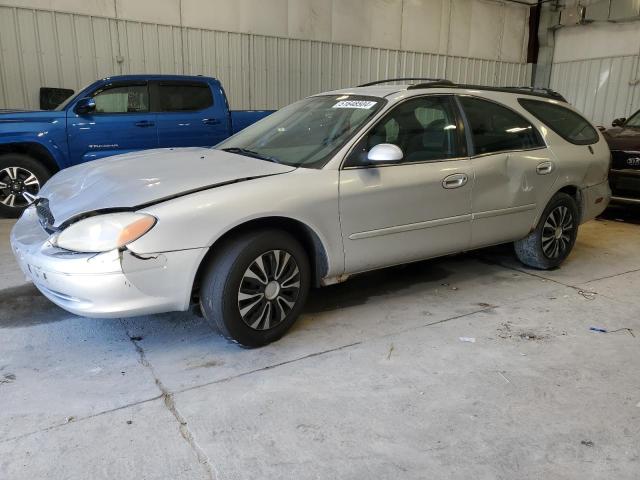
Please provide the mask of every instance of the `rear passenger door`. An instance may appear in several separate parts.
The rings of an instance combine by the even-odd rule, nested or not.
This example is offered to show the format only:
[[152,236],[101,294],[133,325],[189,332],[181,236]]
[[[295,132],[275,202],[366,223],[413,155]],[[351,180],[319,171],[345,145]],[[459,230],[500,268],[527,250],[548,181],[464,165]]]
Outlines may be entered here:
[[156,115],[159,147],[212,146],[227,138],[229,129],[225,106],[215,105],[213,93],[208,83],[196,81],[155,81],[151,83],[152,108]]
[[548,193],[557,177],[555,162],[540,134],[532,124],[517,112],[499,103],[471,96],[458,96],[464,112],[471,141],[472,155],[471,159],[475,174],[472,204],[472,246],[476,247],[514,240],[526,236],[534,224],[536,212],[539,206],[547,201]]

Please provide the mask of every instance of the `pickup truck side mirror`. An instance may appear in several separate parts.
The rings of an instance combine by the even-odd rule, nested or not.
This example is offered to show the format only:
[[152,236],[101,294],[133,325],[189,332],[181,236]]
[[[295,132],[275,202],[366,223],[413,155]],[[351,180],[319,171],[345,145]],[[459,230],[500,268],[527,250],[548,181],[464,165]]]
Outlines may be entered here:
[[399,147],[393,144],[383,143],[375,146],[369,150],[367,157],[368,161],[372,163],[392,163],[401,161],[403,158],[403,152]]
[[626,118],[622,117],[620,118],[614,119],[612,123],[612,126],[615,127],[623,126],[626,120]]
[[90,97],[86,97],[79,100],[76,105],[74,109],[75,113],[80,114],[86,114],[95,111],[96,107],[96,103],[94,99]]

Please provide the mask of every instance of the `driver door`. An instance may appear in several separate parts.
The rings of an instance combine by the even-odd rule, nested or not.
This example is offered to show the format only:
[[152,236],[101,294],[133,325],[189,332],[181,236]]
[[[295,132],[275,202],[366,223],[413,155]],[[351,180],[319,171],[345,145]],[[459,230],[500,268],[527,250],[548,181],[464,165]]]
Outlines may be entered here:
[[150,112],[149,92],[146,80],[134,82],[115,82],[101,87],[91,94],[96,103],[95,111],[84,114],[76,114],[73,109],[69,109],[67,124],[69,152],[74,164],[78,163],[137,150],[158,148],[158,139],[155,114]]
[[[360,139],[345,161],[340,174],[340,212],[347,273],[354,273],[461,251],[469,247],[471,235],[471,196],[474,176],[471,162],[467,156],[462,124],[458,109],[450,95],[430,95],[406,100],[394,108]],[[374,146],[383,143],[395,143],[403,152],[403,160],[388,164],[372,164],[367,159],[367,152]]]

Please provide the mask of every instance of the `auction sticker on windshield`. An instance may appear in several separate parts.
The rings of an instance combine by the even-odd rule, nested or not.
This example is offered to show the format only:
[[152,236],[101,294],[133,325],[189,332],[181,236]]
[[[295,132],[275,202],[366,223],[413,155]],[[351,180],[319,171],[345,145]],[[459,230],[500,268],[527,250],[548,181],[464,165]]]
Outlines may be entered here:
[[373,101],[349,100],[344,100],[346,101],[341,101],[335,104],[332,108],[349,108],[370,109],[378,103]]

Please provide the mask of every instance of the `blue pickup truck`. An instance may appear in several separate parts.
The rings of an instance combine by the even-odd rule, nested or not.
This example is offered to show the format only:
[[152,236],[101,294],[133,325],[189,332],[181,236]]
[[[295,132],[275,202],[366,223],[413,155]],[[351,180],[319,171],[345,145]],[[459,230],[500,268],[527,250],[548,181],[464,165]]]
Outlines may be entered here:
[[217,79],[198,76],[152,75],[129,75],[104,78],[93,83],[51,111],[17,111],[0,110],[0,216],[16,217],[35,199],[41,186],[58,170],[87,161],[137,150],[166,147],[213,146],[231,135],[271,113],[271,111],[230,111],[223,87]]

